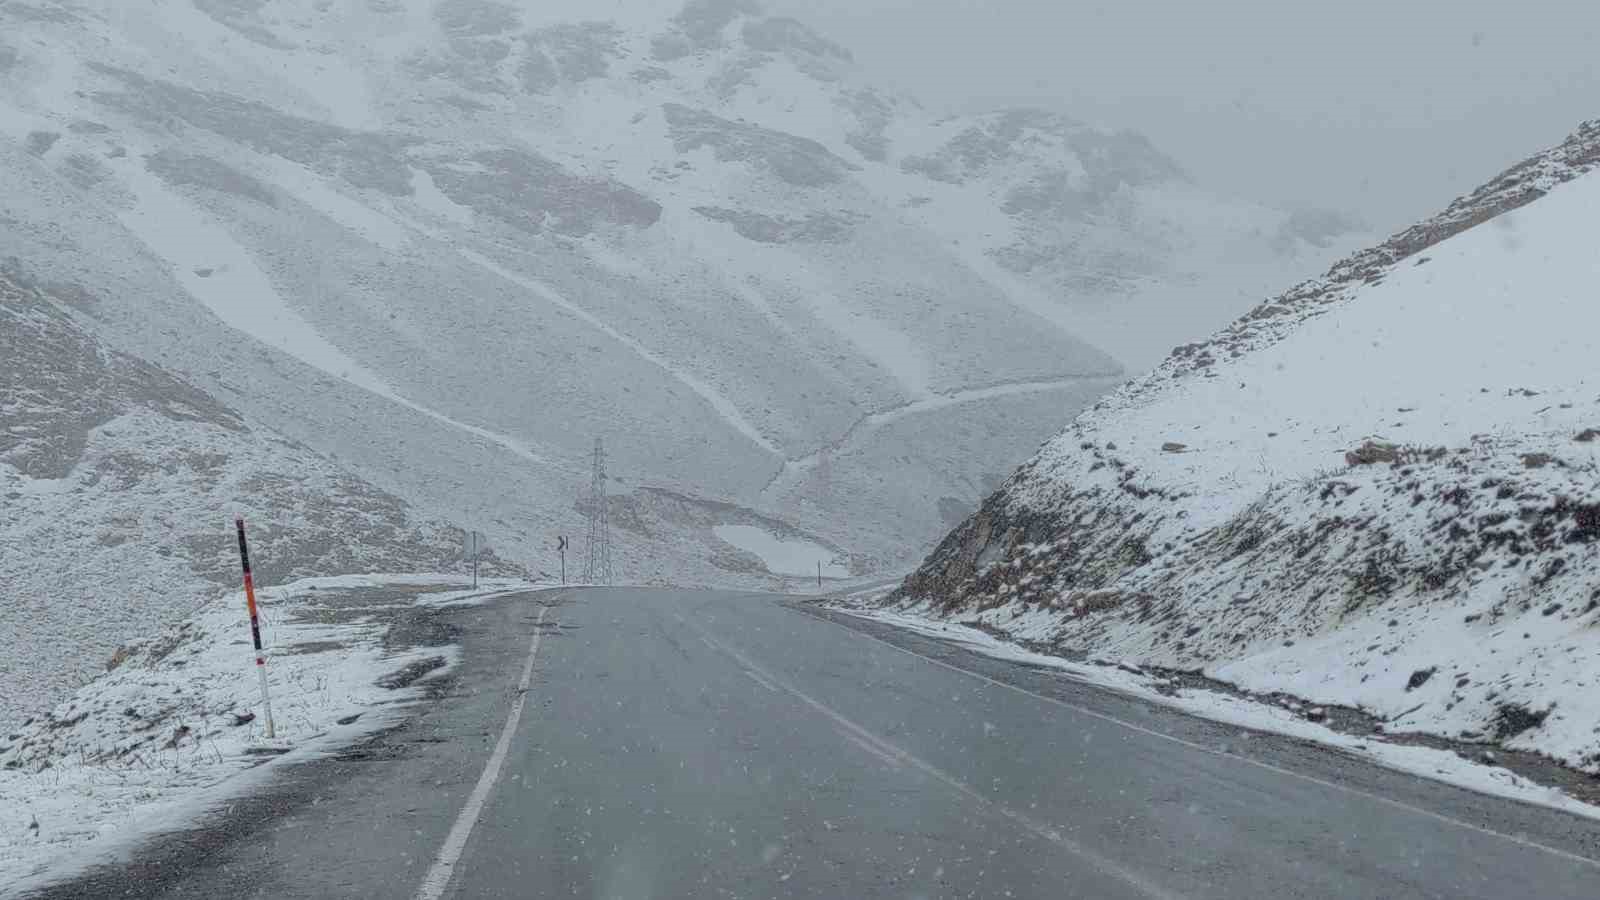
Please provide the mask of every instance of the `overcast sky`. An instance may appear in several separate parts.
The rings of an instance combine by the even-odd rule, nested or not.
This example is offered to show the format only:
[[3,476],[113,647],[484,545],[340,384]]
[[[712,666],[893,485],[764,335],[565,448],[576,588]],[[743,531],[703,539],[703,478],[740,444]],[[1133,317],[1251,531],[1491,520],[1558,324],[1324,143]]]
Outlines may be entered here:
[[1435,211],[1508,165],[1566,136],[1583,119],[1600,117],[1600,0],[1105,0],[768,0],[769,5],[804,20],[853,49],[861,64],[936,108],[971,109],[1020,102],[1049,105],[1098,124],[1142,130],[1207,185],[1281,204],[1325,206],[1353,211],[1381,230],[1391,230]]

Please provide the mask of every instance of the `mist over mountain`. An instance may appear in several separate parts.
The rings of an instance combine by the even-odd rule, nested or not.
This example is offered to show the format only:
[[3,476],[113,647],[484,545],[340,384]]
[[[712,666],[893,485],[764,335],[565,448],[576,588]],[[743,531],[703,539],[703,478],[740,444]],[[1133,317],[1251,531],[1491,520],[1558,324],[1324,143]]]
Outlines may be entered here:
[[[610,451],[620,572],[633,581],[778,584],[787,576],[716,528],[741,525],[805,543],[857,575],[905,566],[1059,425],[1138,366],[1249,306],[1267,286],[1314,270],[1352,239],[1350,223],[1234,201],[1207,191],[1147,139],[1027,108],[945,119],[865,78],[849,50],[804,24],[741,0],[694,0],[684,5],[372,0],[362,3],[173,0],[136,4],[15,1],[0,6],[0,251],[18,282],[108,351],[161,368],[241,424],[349,472],[363,487],[327,495],[331,516],[370,489],[396,501],[395,513],[485,530],[510,562],[550,571],[556,535],[581,535],[589,455],[598,437]],[[12,482],[93,476],[93,452],[46,474],[6,462]],[[268,441],[249,443],[284,474],[312,464]],[[82,402],[126,413],[125,399],[88,381]],[[39,374],[8,359],[20,391]],[[229,498],[247,509],[258,500],[242,484]]]

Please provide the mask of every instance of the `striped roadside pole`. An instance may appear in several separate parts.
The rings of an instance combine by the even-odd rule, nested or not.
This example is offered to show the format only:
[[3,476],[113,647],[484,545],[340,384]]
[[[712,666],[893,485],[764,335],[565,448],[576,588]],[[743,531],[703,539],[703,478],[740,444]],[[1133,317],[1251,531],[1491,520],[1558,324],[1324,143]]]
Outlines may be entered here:
[[270,701],[260,629],[251,568],[247,546],[244,521],[242,517],[236,517],[236,527],[248,610],[264,711],[266,737],[270,739],[275,737],[275,732]]

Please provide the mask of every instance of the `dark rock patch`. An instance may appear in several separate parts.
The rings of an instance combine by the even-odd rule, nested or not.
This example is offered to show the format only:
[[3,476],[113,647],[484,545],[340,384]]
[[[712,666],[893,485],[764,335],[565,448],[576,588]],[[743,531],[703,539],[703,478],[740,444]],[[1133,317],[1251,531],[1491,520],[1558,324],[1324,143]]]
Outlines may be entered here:
[[1491,725],[1492,732],[1496,740],[1504,741],[1541,726],[1548,716],[1551,710],[1536,712],[1525,706],[1513,703],[1502,703],[1497,706]]
[[33,131],[28,134],[24,142],[25,149],[32,155],[41,157],[48,153],[55,145],[61,136],[58,132],[48,131]]
[[670,103],[662,106],[677,153],[689,153],[702,148],[710,148],[720,162],[740,162],[763,169],[788,184],[812,188],[829,186],[841,181],[856,167],[834,154],[821,144],[813,140],[747,123],[733,121],[678,104]]
[[213,191],[249,199],[267,206],[276,207],[277,201],[273,190],[262,182],[219,161],[203,156],[185,154],[168,148],[146,158],[146,168],[170,185],[200,187]]
[[755,242],[775,244],[798,243],[843,243],[851,240],[858,217],[848,213],[812,212],[800,218],[767,215],[755,212],[707,206],[694,207],[694,212],[706,218],[730,224],[739,235]]
[[757,20],[747,21],[742,28],[742,35],[746,44],[754,49],[767,52],[797,52],[819,57],[850,61],[853,57],[847,49],[825,38],[801,22],[785,17],[773,17]]
[[629,186],[604,178],[580,176],[535,153],[512,149],[483,150],[464,159],[437,157],[421,161],[439,189],[454,202],[531,234],[550,232],[572,236],[587,235],[603,224],[647,228],[659,221],[662,206]]

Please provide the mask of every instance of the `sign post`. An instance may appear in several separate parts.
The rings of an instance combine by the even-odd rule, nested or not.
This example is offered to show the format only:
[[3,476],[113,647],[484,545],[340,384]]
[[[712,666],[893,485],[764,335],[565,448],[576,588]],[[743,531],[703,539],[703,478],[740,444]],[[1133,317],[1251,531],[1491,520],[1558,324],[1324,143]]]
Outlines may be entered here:
[[564,587],[566,585],[565,554],[568,544],[568,540],[566,536],[558,536],[558,550],[560,554],[560,562],[561,582]]
[[259,622],[257,605],[254,592],[252,573],[247,546],[244,521],[242,517],[236,517],[236,529],[246,597],[264,714],[266,737],[270,739],[276,737],[270,701]]

